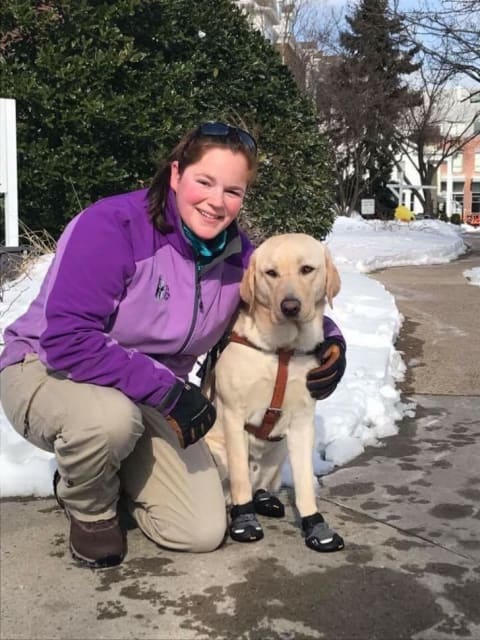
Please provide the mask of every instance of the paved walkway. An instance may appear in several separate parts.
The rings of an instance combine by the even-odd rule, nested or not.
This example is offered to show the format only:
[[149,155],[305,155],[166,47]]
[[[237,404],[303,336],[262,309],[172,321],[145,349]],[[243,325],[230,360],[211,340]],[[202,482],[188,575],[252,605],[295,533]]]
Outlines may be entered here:
[[[415,365],[405,385],[405,398],[417,404],[416,415],[401,422],[399,435],[383,441],[381,448],[371,448],[349,465],[324,478],[319,491],[322,512],[346,538],[346,551],[331,555],[317,554],[304,546],[290,505],[284,521],[264,521],[266,539],[253,545],[240,545],[229,541],[215,553],[195,556],[158,550],[136,530],[129,532],[129,555],[122,567],[97,573],[74,566],[66,551],[67,529],[65,519],[52,500],[3,501],[0,505],[2,548],[1,562],[0,635],[1,640],[32,639],[194,639],[296,640],[322,638],[329,640],[480,639],[480,484],[479,385],[473,382],[480,360],[480,341],[463,335],[478,319],[480,289],[467,285],[461,275],[462,269],[480,265],[479,254],[446,266],[392,269],[376,275],[395,296],[406,321],[399,344]],[[428,269],[439,270],[427,288],[437,287],[435,297],[423,295]]]

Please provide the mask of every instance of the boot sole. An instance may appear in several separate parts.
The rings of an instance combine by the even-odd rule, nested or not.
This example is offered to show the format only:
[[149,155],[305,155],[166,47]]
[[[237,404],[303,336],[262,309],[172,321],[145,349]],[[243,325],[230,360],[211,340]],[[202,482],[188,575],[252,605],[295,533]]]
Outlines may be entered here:
[[87,558],[78,553],[70,543],[70,550],[72,557],[76,562],[85,567],[95,569],[102,569],[111,568],[120,565],[124,559],[125,555],[113,555],[102,558],[95,560]]

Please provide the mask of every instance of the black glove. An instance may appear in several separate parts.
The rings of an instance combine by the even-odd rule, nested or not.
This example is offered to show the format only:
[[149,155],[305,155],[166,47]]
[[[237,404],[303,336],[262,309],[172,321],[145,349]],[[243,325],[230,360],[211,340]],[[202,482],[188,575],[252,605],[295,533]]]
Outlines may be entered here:
[[186,383],[180,395],[179,399],[167,418],[168,423],[175,431],[179,440],[181,447],[185,448],[194,443],[204,436],[213,425],[216,419],[216,411],[214,406],[207,400],[198,387],[189,383]]
[[324,342],[317,346],[315,350],[315,356],[321,365],[307,372],[307,380],[306,384],[311,396],[317,400],[325,399],[333,392],[343,376],[346,366],[346,350],[344,342],[337,338],[327,338]]

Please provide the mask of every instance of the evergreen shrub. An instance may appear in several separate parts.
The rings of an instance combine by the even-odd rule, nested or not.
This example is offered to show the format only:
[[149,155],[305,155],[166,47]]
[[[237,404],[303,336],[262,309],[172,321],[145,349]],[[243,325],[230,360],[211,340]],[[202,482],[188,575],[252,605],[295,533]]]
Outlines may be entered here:
[[274,47],[249,25],[245,17],[230,0],[118,0],[111,2],[92,0],[3,0],[0,9],[0,77],[3,96],[17,99],[17,131],[20,217],[30,229],[47,229],[55,238],[77,212],[97,198],[147,186],[163,153],[170,149],[185,131],[201,121],[219,119],[248,127],[258,139],[261,163],[258,180],[246,202],[244,223],[258,238],[271,233],[301,231],[322,237],[331,227],[333,215],[331,208],[332,173],[326,143],[319,133],[317,120],[311,102],[300,93]]
[[460,225],[462,222],[462,218],[460,214],[456,213],[453,213],[450,219],[451,224]]

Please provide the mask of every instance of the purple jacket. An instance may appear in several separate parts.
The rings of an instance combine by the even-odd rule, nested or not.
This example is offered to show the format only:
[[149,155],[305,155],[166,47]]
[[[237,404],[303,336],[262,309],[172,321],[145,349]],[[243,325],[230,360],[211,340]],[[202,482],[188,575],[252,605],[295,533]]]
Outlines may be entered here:
[[[166,414],[173,406],[178,396],[178,382],[185,379],[199,356],[207,352],[221,337],[239,303],[239,283],[253,248],[245,235],[231,224],[227,244],[221,255],[198,270],[193,249],[183,233],[173,191],[169,196],[165,214],[174,231],[163,235],[152,224],[148,215],[147,190],[141,190],[100,200],[76,216],[68,225],[58,242],[57,252],[36,298],[27,311],[4,331],[5,347],[0,357],[0,370],[23,359],[27,353],[36,353],[48,369],[73,380],[117,388],[135,402],[160,407]],[[333,321],[325,318],[325,336],[342,335]]]

